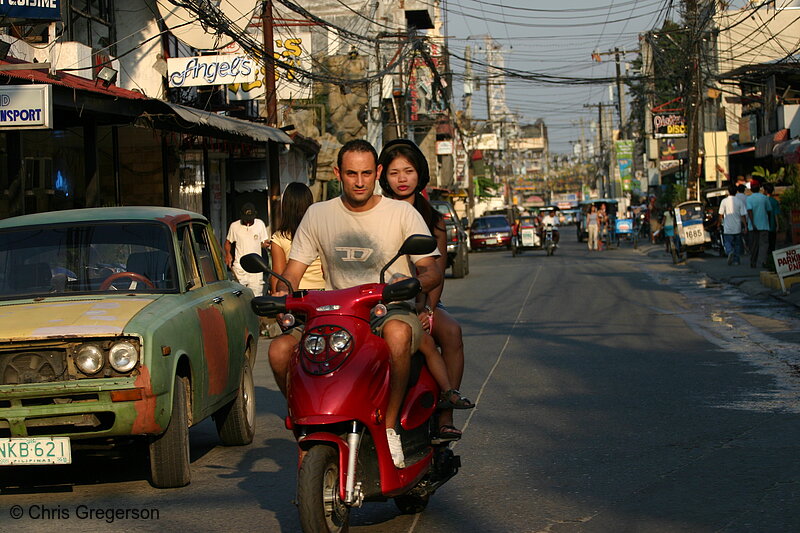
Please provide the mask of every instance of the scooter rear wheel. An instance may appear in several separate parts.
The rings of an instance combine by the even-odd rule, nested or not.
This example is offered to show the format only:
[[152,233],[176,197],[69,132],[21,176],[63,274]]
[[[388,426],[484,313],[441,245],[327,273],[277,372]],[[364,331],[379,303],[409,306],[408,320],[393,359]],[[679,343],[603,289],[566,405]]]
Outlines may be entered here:
[[307,453],[303,459],[298,475],[298,508],[302,530],[307,533],[325,532],[338,533],[348,532],[349,527],[349,514],[350,510],[341,500],[339,494],[339,462],[337,450],[327,445],[314,445]]

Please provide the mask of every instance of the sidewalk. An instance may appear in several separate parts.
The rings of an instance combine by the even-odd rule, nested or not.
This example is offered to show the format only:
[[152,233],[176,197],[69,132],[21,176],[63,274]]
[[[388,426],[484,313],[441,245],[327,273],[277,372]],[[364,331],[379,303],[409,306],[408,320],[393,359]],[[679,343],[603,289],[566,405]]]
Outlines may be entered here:
[[[789,294],[785,295],[779,290],[775,290],[765,286],[761,283],[760,276],[761,269],[750,268],[748,255],[743,256],[741,265],[727,265],[726,257],[719,257],[715,254],[707,253],[706,254],[690,256],[686,262],[674,266],[678,268],[688,268],[705,274],[712,279],[738,287],[741,291],[753,297],[764,298],[772,297],[800,308],[800,285],[795,285],[789,289]],[[654,258],[663,258],[664,262],[672,263],[671,255],[666,252],[663,244],[640,243],[638,249],[642,253]]]

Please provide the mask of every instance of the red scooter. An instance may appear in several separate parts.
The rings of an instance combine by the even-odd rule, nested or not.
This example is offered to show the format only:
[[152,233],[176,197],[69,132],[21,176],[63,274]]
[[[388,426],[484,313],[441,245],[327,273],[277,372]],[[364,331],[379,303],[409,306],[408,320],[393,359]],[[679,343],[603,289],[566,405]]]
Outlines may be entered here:
[[446,443],[436,439],[438,386],[425,365],[421,353],[414,354],[408,388],[400,413],[400,434],[407,467],[400,469],[395,467],[387,444],[384,420],[389,394],[389,350],[384,340],[371,332],[370,318],[387,313],[386,304],[413,299],[421,290],[418,279],[410,278],[387,285],[384,281],[386,269],[401,256],[426,254],[436,249],[435,240],[429,236],[413,235],[406,240],[397,254],[380,272],[380,282],[334,291],[293,291],[286,280],[269,271],[266,262],[256,253],[242,258],[241,265],[249,272],[269,272],[288,285],[291,296],[276,297],[264,296],[252,299],[253,310],[260,316],[275,316],[283,312],[283,325],[291,325],[294,314],[305,317],[304,334],[292,357],[288,378],[288,414],[285,427],[293,431],[299,446],[297,497],[301,526],[305,532],[335,532],[348,530],[350,509],[369,501],[383,501],[392,497],[402,513],[419,513],[426,507],[429,497],[458,471],[460,460]]

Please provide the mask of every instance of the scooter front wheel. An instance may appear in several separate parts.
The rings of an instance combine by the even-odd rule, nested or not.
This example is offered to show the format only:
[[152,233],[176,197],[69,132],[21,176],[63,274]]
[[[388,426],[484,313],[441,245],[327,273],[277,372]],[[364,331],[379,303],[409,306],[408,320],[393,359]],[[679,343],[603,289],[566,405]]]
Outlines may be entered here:
[[328,445],[316,445],[309,449],[303,460],[298,473],[298,508],[302,530],[307,533],[325,532],[336,533],[342,533],[349,530],[349,515],[350,509],[340,500],[339,483],[339,462],[337,450]]

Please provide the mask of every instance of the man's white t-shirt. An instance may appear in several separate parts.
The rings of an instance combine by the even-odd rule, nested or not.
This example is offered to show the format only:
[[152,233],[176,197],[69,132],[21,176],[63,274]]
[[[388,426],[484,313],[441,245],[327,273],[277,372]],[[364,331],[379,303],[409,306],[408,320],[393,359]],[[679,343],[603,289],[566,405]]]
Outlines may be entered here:
[[555,226],[556,224],[556,219],[552,216],[548,214],[542,220],[542,225],[547,228],[547,225],[551,225]]
[[242,224],[239,219],[231,223],[226,239],[228,241],[236,244],[234,263],[238,268],[240,258],[247,254],[254,253],[260,254],[262,249],[262,243],[269,240],[266,226],[262,220],[256,218],[250,226]]
[[733,196],[728,196],[720,203],[719,214],[723,216],[723,234],[737,234],[741,233],[742,227],[742,216],[747,216],[746,207]]
[[[312,204],[304,216],[295,234],[289,258],[310,265],[319,255],[325,273],[327,289],[343,289],[363,284],[379,282],[379,274],[384,265],[395,255],[406,238],[414,234],[431,235],[422,217],[410,203],[378,196],[379,201],[375,207],[363,212],[354,212],[347,209],[340,198]],[[407,260],[401,256],[386,272],[386,281],[396,273],[411,277],[415,274]],[[411,257],[412,264],[425,257],[435,257],[439,255],[438,250],[429,254]]]

